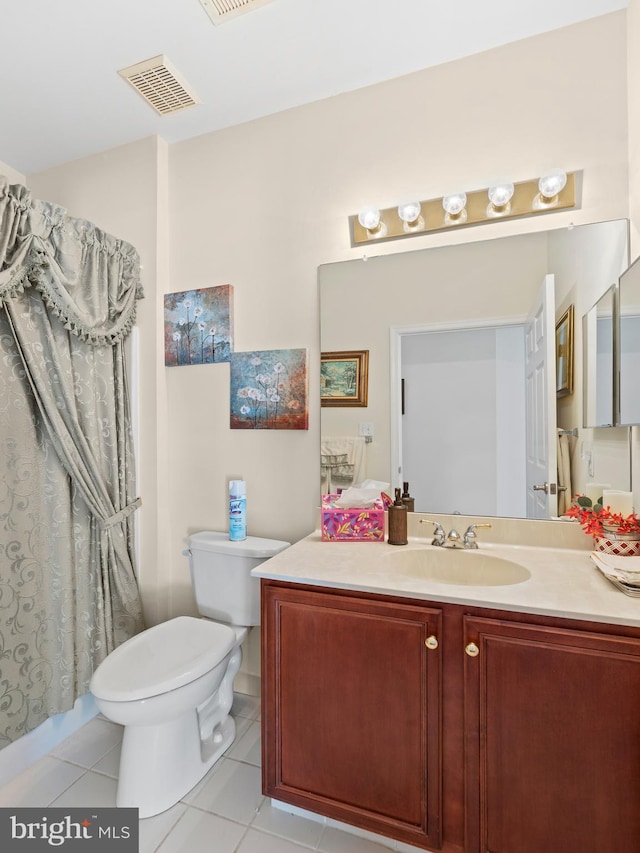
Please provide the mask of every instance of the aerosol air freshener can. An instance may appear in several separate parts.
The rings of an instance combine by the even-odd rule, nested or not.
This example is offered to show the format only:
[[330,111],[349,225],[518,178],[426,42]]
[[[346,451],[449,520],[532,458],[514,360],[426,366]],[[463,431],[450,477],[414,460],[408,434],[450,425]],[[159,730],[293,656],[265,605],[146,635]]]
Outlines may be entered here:
[[247,538],[246,519],[246,483],[242,480],[232,480],[229,484],[229,539],[232,541],[240,541]]

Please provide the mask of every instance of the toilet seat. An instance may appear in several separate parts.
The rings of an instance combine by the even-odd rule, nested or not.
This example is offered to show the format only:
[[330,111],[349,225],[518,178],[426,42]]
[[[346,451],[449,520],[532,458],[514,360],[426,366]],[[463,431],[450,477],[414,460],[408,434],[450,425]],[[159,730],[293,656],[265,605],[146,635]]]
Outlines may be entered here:
[[194,617],[181,616],[157,625],[144,631],[128,640],[112,652],[97,668],[91,680],[90,690],[98,698],[117,702],[131,701],[150,698],[178,688],[193,681],[214,668],[237,644],[236,632],[228,626]]

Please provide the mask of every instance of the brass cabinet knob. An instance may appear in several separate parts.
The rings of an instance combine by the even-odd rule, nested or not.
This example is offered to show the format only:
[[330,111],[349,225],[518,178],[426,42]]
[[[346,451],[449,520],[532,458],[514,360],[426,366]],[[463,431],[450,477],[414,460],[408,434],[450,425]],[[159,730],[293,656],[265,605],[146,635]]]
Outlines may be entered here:
[[431,635],[425,640],[425,644],[429,650],[434,650],[438,648],[438,642],[437,638],[433,635]]
[[480,651],[478,647],[475,643],[471,642],[465,648],[465,653],[471,657],[475,657],[479,655],[479,651]]

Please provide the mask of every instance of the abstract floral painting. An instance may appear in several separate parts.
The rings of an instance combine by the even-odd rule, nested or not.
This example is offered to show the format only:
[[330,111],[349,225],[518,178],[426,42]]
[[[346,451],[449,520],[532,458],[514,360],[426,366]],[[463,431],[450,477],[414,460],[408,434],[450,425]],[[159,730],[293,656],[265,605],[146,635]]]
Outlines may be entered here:
[[308,429],[307,349],[290,349],[232,353],[230,368],[231,384],[230,425],[232,429],[277,429],[304,430]]
[[165,330],[164,335],[165,366],[176,366],[223,362],[229,362],[233,348],[233,285],[225,285],[168,294],[164,297]]

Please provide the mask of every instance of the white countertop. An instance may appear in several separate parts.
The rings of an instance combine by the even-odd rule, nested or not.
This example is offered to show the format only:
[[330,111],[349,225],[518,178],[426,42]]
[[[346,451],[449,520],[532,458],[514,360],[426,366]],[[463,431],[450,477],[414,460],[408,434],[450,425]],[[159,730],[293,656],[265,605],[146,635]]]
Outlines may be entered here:
[[457,550],[436,548],[430,544],[430,539],[410,538],[407,546],[395,546],[384,543],[362,542],[324,542],[317,531],[252,570],[253,576],[295,583],[483,607],[633,626],[640,626],[640,598],[633,598],[616,589],[600,572],[590,558],[590,550],[480,542],[478,551],[518,563],[530,571],[530,577],[524,582],[501,586],[476,586],[441,583],[403,573],[397,554],[416,549],[446,550],[451,558],[456,559]]

